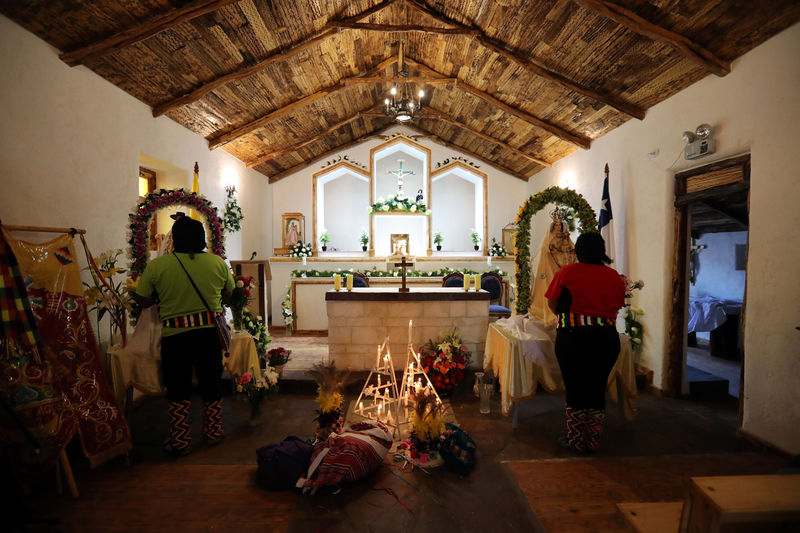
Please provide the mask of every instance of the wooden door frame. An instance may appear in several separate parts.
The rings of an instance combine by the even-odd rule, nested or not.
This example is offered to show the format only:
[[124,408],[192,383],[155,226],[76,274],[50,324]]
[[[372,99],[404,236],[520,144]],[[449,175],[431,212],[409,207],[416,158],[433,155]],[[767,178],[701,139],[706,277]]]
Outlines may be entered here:
[[[723,194],[745,190],[749,191],[750,179],[750,153],[675,173],[674,226],[674,237],[671,294],[671,315],[667,335],[667,366],[665,370],[665,387],[664,394],[668,396],[679,396],[682,391],[683,371],[687,345],[689,256],[690,230],[690,207],[692,202]],[[716,185],[712,183],[692,192],[687,192],[687,180],[740,166],[742,171],[740,181]],[[746,305],[747,288],[745,284],[742,312],[742,324]],[[741,360],[744,367],[744,353]],[[742,344],[744,347],[744,338],[742,333]]]

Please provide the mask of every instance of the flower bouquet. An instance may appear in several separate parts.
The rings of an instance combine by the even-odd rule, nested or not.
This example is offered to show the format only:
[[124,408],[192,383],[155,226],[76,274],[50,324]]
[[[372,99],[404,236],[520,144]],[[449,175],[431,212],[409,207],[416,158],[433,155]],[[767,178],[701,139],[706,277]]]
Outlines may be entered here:
[[259,358],[265,358],[267,353],[267,347],[272,339],[268,332],[264,319],[260,316],[253,316],[248,309],[244,309],[242,319],[244,329],[250,333],[254,340]]
[[415,391],[410,391],[409,395],[415,405],[410,417],[412,427],[410,436],[398,446],[398,450],[406,460],[419,467],[435,467],[441,465],[443,461],[439,453],[439,449],[442,435],[445,429],[445,422],[443,416],[444,407],[441,401],[428,386]]
[[289,246],[289,256],[296,258],[308,257],[312,256],[312,247],[310,243],[306,244],[301,241]]
[[377,202],[366,208],[369,214],[375,212],[394,212],[398,211],[423,214],[429,216],[431,212],[423,201],[412,200],[405,196],[401,191],[389,197],[385,200],[381,197],[377,198]]
[[506,257],[507,253],[502,243],[496,242],[495,238],[492,238],[492,243],[490,251],[490,255],[497,257]]
[[124,252],[120,249],[107,251],[94,258],[97,271],[91,266],[87,266],[83,270],[90,270],[94,284],[82,283],[86,288],[84,295],[87,306],[94,304],[90,311],[96,311],[98,325],[107,313],[111,317],[110,328],[112,338],[115,333],[125,331],[126,313],[132,311],[134,302],[128,289],[128,282],[121,280],[115,281],[115,276],[128,272],[118,266],[119,256]]
[[230,298],[229,303],[233,316],[233,329],[240,332],[243,328],[243,311],[250,301],[251,297],[251,291],[254,279],[251,277],[246,277],[239,275],[233,275],[235,285]]
[[281,347],[277,347],[268,351],[266,355],[266,361],[267,365],[275,370],[279,376],[282,374],[284,365],[290,360],[291,350],[287,350]]
[[463,346],[457,332],[454,330],[449,333],[441,335],[436,341],[430,340],[420,349],[420,359],[424,370],[433,384],[437,392],[446,393],[452,390],[460,384],[464,377],[464,370],[469,362],[471,354]]
[[245,395],[250,404],[251,411],[250,416],[250,421],[251,425],[257,425],[260,421],[260,407],[263,400],[270,395],[278,392],[278,375],[274,370],[269,367],[258,372],[253,369],[235,378],[236,384],[236,391]]
[[281,308],[282,316],[286,325],[288,332],[295,318],[291,297],[291,287],[287,292],[286,296],[281,304]]
[[317,441],[325,441],[331,433],[341,433],[343,421],[341,410],[343,399],[342,391],[347,374],[336,369],[334,361],[327,363],[318,363],[312,368],[311,373],[318,385],[316,401],[318,405],[316,421],[318,425],[316,436]]

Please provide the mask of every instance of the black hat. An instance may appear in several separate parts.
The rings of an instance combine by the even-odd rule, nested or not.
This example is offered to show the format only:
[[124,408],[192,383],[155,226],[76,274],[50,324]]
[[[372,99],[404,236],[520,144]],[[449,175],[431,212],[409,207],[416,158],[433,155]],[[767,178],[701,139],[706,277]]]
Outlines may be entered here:
[[176,217],[176,221],[173,223],[172,232],[174,248],[176,252],[189,253],[197,253],[202,252],[206,245],[205,229],[202,223],[187,216],[182,215]]

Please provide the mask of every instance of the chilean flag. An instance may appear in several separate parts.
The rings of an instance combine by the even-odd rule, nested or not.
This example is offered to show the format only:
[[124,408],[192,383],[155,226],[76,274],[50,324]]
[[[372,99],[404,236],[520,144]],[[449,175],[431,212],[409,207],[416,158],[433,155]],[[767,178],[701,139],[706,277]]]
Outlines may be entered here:
[[613,219],[611,201],[609,191],[609,172],[608,165],[605,166],[605,176],[598,225],[601,235],[605,241],[606,249],[606,254],[613,262],[615,259],[615,246],[613,230]]

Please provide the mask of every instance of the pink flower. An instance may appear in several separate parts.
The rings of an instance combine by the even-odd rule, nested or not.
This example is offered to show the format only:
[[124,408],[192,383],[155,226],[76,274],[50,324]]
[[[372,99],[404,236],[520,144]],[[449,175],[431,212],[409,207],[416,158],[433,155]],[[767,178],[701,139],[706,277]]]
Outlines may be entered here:
[[241,376],[236,379],[238,385],[239,384],[245,384],[249,383],[252,379],[252,373],[248,371]]

